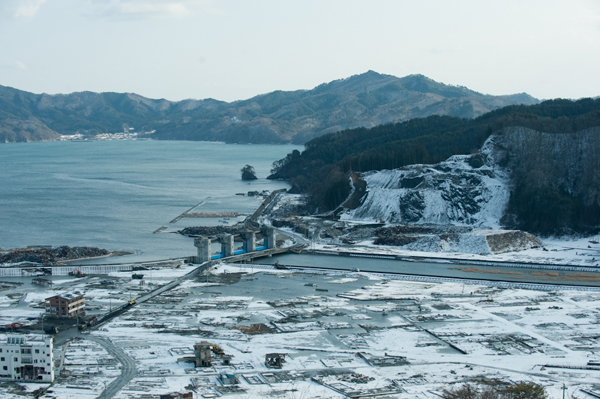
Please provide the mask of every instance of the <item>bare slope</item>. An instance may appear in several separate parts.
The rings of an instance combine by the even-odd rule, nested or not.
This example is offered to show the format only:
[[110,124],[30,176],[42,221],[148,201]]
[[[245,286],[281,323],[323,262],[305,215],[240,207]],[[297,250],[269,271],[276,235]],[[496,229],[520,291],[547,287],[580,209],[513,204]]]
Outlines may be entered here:
[[[467,226],[484,229],[506,227],[546,233],[556,233],[565,226],[576,226],[580,229],[594,231],[597,227],[600,198],[600,138],[600,131],[598,127],[572,133],[544,133],[521,127],[509,127],[491,135],[477,154],[453,156],[441,163],[430,165],[412,165],[393,170],[385,170],[363,173],[362,177],[367,183],[367,194],[358,208],[349,211],[341,217],[348,219],[371,221],[380,218],[392,223]],[[551,195],[565,195],[553,202]],[[523,212],[524,207],[531,208],[529,212]]]
[[[510,196],[508,171],[497,164],[492,156],[487,156],[494,151],[488,143],[493,144],[493,140],[488,139],[479,155],[456,155],[443,162],[432,165],[412,165],[394,170],[386,170],[364,173],[363,178],[367,184],[367,194],[362,203],[357,209],[349,211],[343,218],[365,220],[372,220],[379,218],[391,223],[472,226],[482,228],[499,228],[501,219],[505,211]],[[483,162],[474,162],[474,158]]]

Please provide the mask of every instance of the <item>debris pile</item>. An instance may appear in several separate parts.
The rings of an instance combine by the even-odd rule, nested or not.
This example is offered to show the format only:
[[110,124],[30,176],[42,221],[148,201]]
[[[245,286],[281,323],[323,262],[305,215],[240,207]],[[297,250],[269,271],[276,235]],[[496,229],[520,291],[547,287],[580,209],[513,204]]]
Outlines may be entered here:
[[303,235],[309,237],[310,233],[310,229],[308,225],[301,220],[296,218],[288,218],[284,219],[282,218],[272,220],[272,225],[277,228],[286,227],[291,228],[295,232]]
[[0,264],[27,262],[49,265],[61,261],[95,257],[106,256],[112,254],[107,250],[94,247],[77,247],[61,246],[54,248],[37,248],[17,249],[4,253],[0,255]]
[[375,378],[370,376],[366,376],[362,374],[358,373],[354,373],[350,374],[342,374],[338,376],[338,379],[342,381],[359,384],[365,384],[371,381],[375,381]]
[[376,237],[373,243],[377,245],[400,246],[404,246],[417,241],[424,236],[441,235],[452,233],[456,234],[469,232],[473,229],[469,227],[445,226],[438,226],[434,225],[430,226],[419,226],[397,225],[399,226],[386,227],[382,227],[375,230],[374,234]]
[[178,230],[177,233],[187,236],[193,237],[194,236],[198,236],[213,237],[223,233],[232,234],[237,234],[244,228],[243,224],[237,224],[233,226],[207,226],[187,227],[181,230]]
[[530,233],[514,230],[480,230],[474,231],[469,227],[446,226],[443,230],[439,227],[403,226],[395,226],[387,228],[380,228],[376,230],[374,244],[378,245],[399,246],[409,250],[436,252],[453,252],[462,253],[495,254],[522,250],[533,248],[542,247],[543,243]]
[[240,331],[246,334],[252,335],[263,334],[270,334],[276,332],[277,330],[270,327],[263,323],[255,323],[257,324],[247,325],[232,326],[231,329],[235,329]]

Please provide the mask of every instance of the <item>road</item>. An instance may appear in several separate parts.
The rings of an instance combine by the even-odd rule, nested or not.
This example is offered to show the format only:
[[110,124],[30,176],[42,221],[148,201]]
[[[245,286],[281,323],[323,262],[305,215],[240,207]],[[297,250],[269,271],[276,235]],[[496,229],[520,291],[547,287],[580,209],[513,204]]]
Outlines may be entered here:
[[112,398],[126,385],[134,378],[138,375],[135,360],[121,349],[117,347],[108,339],[88,334],[82,334],[75,326],[57,333],[55,339],[55,346],[59,346],[65,344],[69,339],[78,338],[95,342],[103,347],[107,351],[109,355],[116,359],[121,365],[121,374],[109,385],[105,389],[97,398]]
[[[54,345],[59,346],[65,344],[71,339],[78,338],[95,342],[102,346],[107,352],[121,364],[121,373],[101,394],[99,398],[106,399],[114,397],[118,392],[134,378],[138,375],[135,360],[121,349],[117,347],[108,339],[89,334],[83,334],[75,327],[71,327],[56,334]],[[190,272],[137,299],[136,304],[142,303],[175,287],[185,280],[196,276],[211,267],[215,262],[208,262],[199,266]],[[127,306],[119,312],[111,312],[109,317],[102,318],[102,324],[123,313],[134,306]]]
[[136,366],[135,360],[121,349],[117,347],[110,341],[104,338],[91,335],[82,335],[81,338],[95,342],[102,346],[111,356],[121,363],[121,373],[102,393],[98,398],[112,398],[126,385],[134,378],[137,377],[138,373]]
[[[98,398],[103,399],[113,398],[118,392],[134,378],[138,375],[135,360],[121,349],[117,347],[108,339],[89,334],[83,334],[75,327],[61,331],[55,335],[55,346],[59,346],[65,344],[69,339],[78,338],[95,342],[102,346],[111,356],[121,363],[121,374],[108,386],[105,389]],[[135,306],[176,287],[184,281],[194,277],[207,270],[215,264],[222,260],[207,262],[197,267],[189,273],[177,278],[145,295],[137,298],[135,304],[123,307],[106,315],[97,325],[93,327],[95,329],[127,311]],[[274,250],[268,250],[264,252],[269,252]],[[237,258],[237,255],[230,258]]]

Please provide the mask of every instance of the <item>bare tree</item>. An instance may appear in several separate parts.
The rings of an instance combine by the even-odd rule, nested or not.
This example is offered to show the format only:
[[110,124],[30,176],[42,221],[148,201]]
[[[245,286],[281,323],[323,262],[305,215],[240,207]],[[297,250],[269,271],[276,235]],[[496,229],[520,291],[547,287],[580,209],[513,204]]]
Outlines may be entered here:
[[547,399],[548,397],[545,389],[542,385],[531,382],[525,382],[521,381],[516,383],[498,386],[484,385],[474,385],[466,384],[450,389],[445,389],[442,393],[442,397],[446,399]]

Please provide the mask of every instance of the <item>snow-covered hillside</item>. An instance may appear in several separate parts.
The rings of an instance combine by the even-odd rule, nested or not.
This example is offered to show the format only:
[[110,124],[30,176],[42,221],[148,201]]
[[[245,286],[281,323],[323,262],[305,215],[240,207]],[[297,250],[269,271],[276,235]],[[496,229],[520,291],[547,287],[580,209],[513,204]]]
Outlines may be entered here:
[[454,156],[445,161],[435,165],[413,165],[395,170],[386,170],[366,173],[361,177],[367,182],[367,194],[360,206],[341,215],[343,220],[353,220],[372,221],[378,217],[390,223],[433,224],[471,226],[478,228],[499,228],[510,194],[508,186],[509,179],[507,171],[498,165],[494,160],[495,148],[495,136],[491,136],[478,154]]

